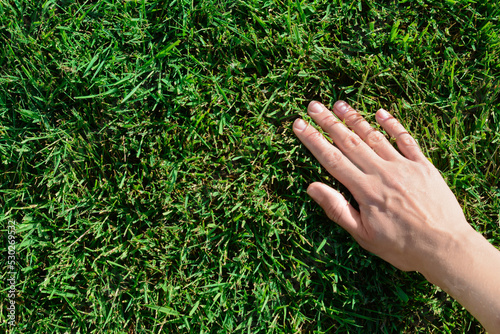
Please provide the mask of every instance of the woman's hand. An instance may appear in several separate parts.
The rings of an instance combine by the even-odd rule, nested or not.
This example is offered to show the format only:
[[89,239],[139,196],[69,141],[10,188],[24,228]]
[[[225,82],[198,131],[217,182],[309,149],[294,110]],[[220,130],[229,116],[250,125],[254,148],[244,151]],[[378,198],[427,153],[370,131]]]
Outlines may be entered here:
[[309,186],[308,193],[325,211],[328,217],[347,230],[362,247],[372,252],[402,270],[416,270],[424,272],[431,269],[426,267],[429,257],[445,245],[450,238],[459,238],[473,230],[467,222],[455,197],[437,170],[423,155],[416,142],[396,119],[382,109],[376,113],[377,120],[390,136],[394,137],[402,155],[393,147],[383,134],[371,127],[360,114],[343,101],[338,101],[333,108],[335,115],[318,102],[309,103],[308,112],[312,119],[328,133],[336,146],[331,145],[317,130],[300,119],[294,122],[294,132],[332,176],[341,182],[349,189],[359,205],[359,212],[350,205],[341,194],[323,183],[314,183]]
[[323,183],[315,182],[308,187],[308,193],[325,211],[327,215],[350,233],[360,245],[402,270],[415,270],[420,272],[431,282],[439,286],[455,298],[465,307],[492,333],[500,333],[500,253],[468,224],[456,199],[436,168],[426,159],[415,141],[397,120],[382,109],[376,113],[377,120],[387,133],[396,139],[400,154],[382,134],[371,127],[360,114],[343,101],[338,101],[333,108],[335,115],[318,102],[310,102],[308,109],[309,116],[331,137],[336,146],[332,145],[317,130],[301,119],[296,120],[293,127],[295,133],[331,175],[346,186],[359,204],[359,211],[349,204],[341,194]]

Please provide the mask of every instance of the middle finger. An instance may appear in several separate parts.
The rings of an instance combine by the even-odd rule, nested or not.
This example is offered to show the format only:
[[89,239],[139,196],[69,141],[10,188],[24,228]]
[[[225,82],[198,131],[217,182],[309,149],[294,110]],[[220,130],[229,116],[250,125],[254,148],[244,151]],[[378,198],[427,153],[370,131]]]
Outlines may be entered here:
[[340,119],[344,121],[349,128],[353,129],[356,134],[381,157],[386,160],[394,160],[401,156],[400,155],[383,134],[375,129],[354,109],[350,105],[343,101],[337,101],[333,107],[333,111]]

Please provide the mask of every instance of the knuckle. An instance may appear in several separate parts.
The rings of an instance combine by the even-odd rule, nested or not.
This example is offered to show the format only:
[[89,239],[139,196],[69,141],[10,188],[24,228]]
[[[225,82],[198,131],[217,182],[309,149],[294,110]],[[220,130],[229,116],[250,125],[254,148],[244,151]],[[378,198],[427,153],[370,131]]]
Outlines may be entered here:
[[325,140],[324,135],[319,132],[315,129],[310,133],[308,134],[306,138],[310,141],[313,142],[317,142]]
[[336,150],[330,150],[329,152],[325,154],[324,158],[325,164],[329,167],[334,168],[338,167],[343,158],[343,157],[342,153]]
[[371,147],[376,145],[381,142],[385,139],[385,136],[380,132],[372,128],[370,128],[370,129],[367,135],[366,134],[366,138],[365,142]]
[[349,135],[344,138],[342,143],[343,145],[343,149],[347,151],[350,151],[354,149],[360,145],[361,141],[361,139],[356,135]]
[[345,118],[346,123],[350,126],[355,127],[359,125],[360,123],[364,122],[364,118],[358,113],[356,112],[354,112],[352,113],[346,117]]
[[432,166],[430,166],[424,162],[425,163],[421,163],[412,161],[414,168],[418,173],[420,175],[425,178],[428,178],[432,176],[433,174]]
[[399,122],[395,119],[392,119],[387,126],[388,127],[388,131],[393,135],[398,133],[401,132],[401,126]]
[[415,140],[413,138],[408,132],[404,131],[399,134],[396,139],[398,145],[415,146],[417,146],[417,144]]
[[345,208],[340,202],[336,202],[332,203],[333,202],[328,202],[325,206],[325,212],[330,219],[335,222],[339,222],[339,221],[342,216],[343,212]]
[[423,177],[428,179],[440,174],[440,173],[436,168],[427,158],[426,159],[424,156],[422,160],[413,162],[415,166],[415,168],[422,176]]
[[323,122],[323,127],[326,128],[330,129],[336,125],[336,124],[340,123],[336,117],[330,114],[323,119],[322,124]]

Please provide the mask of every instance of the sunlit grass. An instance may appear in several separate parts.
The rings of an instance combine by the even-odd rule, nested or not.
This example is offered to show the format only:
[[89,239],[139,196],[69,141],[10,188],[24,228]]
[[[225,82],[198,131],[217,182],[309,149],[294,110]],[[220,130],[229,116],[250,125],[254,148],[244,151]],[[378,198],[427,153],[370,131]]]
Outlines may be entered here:
[[[310,333],[341,332],[378,333],[481,332],[479,324],[459,305],[417,273],[403,273],[360,248],[344,231],[331,222],[304,192],[312,181],[335,183],[293,135],[291,124],[313,98],[331,106],[337,98],[347,100],[373,122],[376,109],[388,108],[414,135],[429,158],[442,171],[474,228],[499,245],[500,44],[499,5],[497,1],[318,1],[158,1],[36,2],[20,0],[0,3],[0,153],[3,169],[0,192],[2,230],[6,231],[7,221],[17,221],[18,258],[17,333],[179,333]],[[1,327],[6,328],[6,284],[0,293]],[[7,237],[0,239],[1,250],[6,249]],[[6,269],[0,276],[5,283]]]

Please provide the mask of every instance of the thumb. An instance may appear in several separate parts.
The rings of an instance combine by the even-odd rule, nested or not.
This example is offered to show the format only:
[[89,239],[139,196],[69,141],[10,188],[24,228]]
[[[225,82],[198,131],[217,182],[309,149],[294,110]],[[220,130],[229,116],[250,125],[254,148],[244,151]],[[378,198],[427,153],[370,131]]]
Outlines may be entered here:
[[321,182],[314,182],[308,186],[307,192],[313,199],[316,202],[323,208],[328,217],[346,230],[352,235],[354,236],[358,234],[357,232],[361,225],[360,213],[349,204],[342,194],[341,194],[332,188]]

